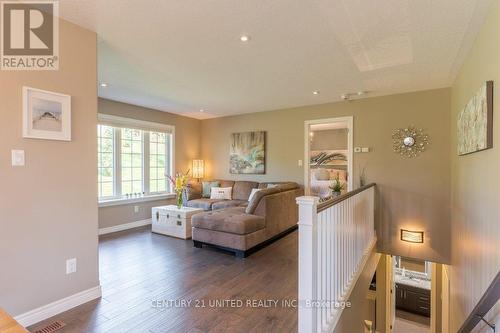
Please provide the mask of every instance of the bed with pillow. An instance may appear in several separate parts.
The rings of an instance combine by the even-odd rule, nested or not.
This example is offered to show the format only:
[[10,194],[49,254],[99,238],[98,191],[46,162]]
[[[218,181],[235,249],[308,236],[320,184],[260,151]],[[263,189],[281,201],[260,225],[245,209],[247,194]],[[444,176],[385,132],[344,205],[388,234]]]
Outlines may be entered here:
[[329,188],[333,183],[338,176],[341,184],[344,184],[344,189],[342,193],[346,192],[347,186],[347,172],[344,170],[332,169],[320,168],[310,170],[310,194],[313,196],[317,196],[321,198],[327,198],[331,196],[331,189]]

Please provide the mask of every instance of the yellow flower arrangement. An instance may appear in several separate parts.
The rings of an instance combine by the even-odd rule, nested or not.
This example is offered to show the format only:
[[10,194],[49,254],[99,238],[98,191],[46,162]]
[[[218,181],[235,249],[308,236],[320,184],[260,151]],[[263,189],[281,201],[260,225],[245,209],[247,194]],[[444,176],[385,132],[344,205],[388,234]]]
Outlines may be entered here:
[[181,173],[176,173],[175,176],[167,175],[167,177],[171,183],[176,194],[177,198],[177,205],[179,209],[182,207],[183,203],[183,199],[182,195],[184,191],[184,190],[187,186],[190,178],[189,173],[190,169],[185,174]]

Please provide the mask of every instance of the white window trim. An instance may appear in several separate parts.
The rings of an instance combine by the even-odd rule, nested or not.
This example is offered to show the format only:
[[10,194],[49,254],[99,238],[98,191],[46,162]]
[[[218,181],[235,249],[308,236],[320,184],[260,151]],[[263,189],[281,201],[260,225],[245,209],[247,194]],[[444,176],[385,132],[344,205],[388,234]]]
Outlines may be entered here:
[[160,131],[175,134],[175,126],[159,123],[140,120],[111,115],[98,113],[98,124],[107,125],[117,127],[124,127],[128,128],[139,129],[149,131]]
[[[175,126],[159,123],[146,121],[123,117],[98,113],[98,125],[107,125],[115,127],[115,131],[114,162],[114,177],[115,195],[121,191],[121,178],[121,168],[119,168],[120,163],[117,163],[120,157],[117,153],[117,146],[121,144],[121,135],[117,135],[120,131],[116,130],[116,127],[139,129],[145,131],[157,131],[171,134],[171,139],[166,149],[171,152],[169,160],[170,163],[169,168],[174,174],[175,160]],[[155,193],[143,195],[139,197],[110,197],[98,198],[99,207],[122,205],[133,203],[152,201],[175,197],[169,181],[167,179],[167,192]],[[144,176],[150,173],[145,171],[144,160],[145,153],[143,145],[143,185],[144,190],[149,189],[149,176],[147,180]],[[145,139],[142,145],[146,144]]]
[[175,198],[177,194],[171,193],[163,193],[161,194],[154,194],[146,195],[138,197],[126,198],[115,198],[99,200],[98,207],[105,207],[112,206],[125,205],[135,203],[154,201],[166,199]]

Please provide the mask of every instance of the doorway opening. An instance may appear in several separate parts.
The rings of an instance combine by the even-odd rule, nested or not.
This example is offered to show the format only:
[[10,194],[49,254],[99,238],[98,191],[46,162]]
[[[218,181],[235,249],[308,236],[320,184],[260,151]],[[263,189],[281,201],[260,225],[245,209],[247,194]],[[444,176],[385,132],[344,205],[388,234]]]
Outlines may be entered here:
[[404,332],[427,333],[431,333],[431,291],[432,269],[434,268],[431,262],[398,256],[393,256],[393,279],[395,287],[393,308],[394,306],[394,332]]
[[446,265],[407,257],[386,255],[382,255],[376,274],[372,282],[376,287],[377,302],[377,332],[411,333],[444,333],[447,326],[447,300]]
[[305,153],[304,182],[306,195],[311,195],[326,198],[332,196],[332,184],[339,183],[341,188],[341,194],[353,189],[352,175],[353,165],[353,116],[345,117],[311,120],[305,121]]

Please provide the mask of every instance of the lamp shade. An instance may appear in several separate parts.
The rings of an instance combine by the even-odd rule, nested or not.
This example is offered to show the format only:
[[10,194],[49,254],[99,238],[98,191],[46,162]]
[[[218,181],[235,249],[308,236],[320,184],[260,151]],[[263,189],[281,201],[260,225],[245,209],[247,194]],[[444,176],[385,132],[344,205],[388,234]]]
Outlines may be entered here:
[[204,177],[204,161],[200,159],[197,159],[192,161],[192,177],[195,178],[199,179]]
[[423,231],[414,231],[403,229],[401,229],[401,240],[406,242],[417,243],[423,243],[424,233]]

